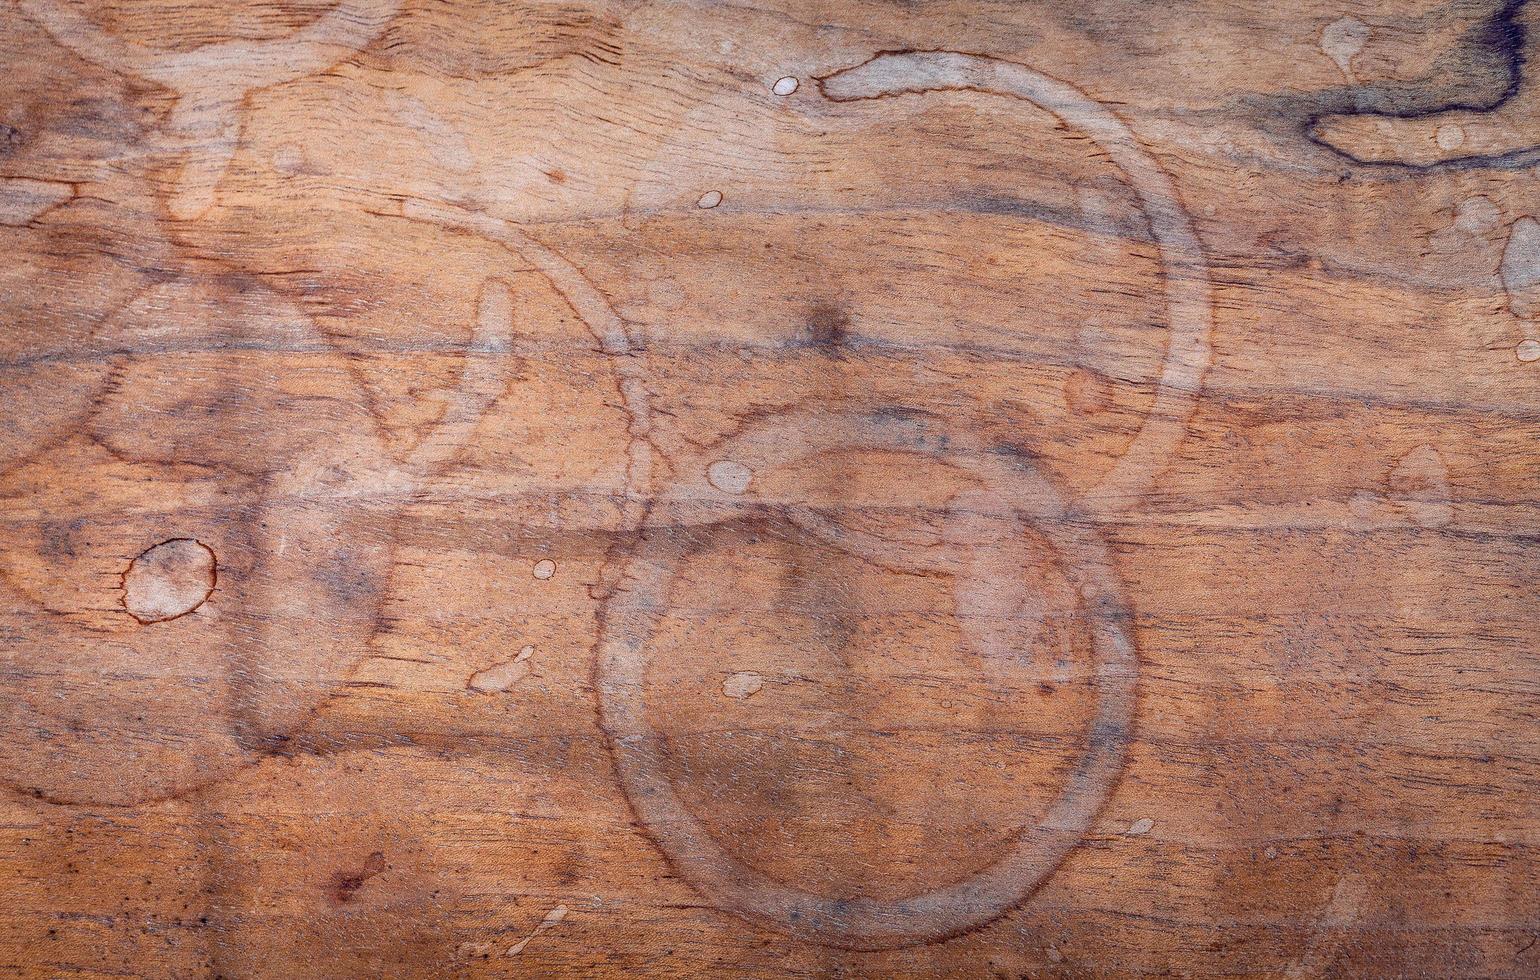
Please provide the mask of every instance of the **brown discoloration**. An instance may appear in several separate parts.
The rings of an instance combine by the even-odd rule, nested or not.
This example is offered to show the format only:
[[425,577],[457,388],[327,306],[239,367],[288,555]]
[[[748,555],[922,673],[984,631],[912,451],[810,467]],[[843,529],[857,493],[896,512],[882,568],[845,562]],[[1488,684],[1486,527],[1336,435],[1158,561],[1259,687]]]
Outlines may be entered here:
[[847,342],[851,327],[851,321],[848,313],[842,306],[824,303],[814,306],[807,315],[805,328],[807,343],[823,352],[833,356],[839,356],[841,350]]
[[369,854],[359,867],[353,870],[339,870],[333,876],[329,892],[331,899],[340,904],[352,901],[356,894],[370,879],[387,871],[389,867],[382,851],[376,851]]

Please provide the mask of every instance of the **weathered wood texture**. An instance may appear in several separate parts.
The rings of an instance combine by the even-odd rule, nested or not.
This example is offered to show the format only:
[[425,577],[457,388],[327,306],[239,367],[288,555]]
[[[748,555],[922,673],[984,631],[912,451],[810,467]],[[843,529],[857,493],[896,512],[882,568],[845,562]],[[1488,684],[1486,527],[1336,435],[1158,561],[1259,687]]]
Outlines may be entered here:
[[0,2],[0,781],[0,971],[26,977],[1540,975],[1540,667],[1535,640],[1540,521],[1540,125],[1532,83],[1540,18],[1523,0],[931,2],[614,3],[467,0],[7,0]]

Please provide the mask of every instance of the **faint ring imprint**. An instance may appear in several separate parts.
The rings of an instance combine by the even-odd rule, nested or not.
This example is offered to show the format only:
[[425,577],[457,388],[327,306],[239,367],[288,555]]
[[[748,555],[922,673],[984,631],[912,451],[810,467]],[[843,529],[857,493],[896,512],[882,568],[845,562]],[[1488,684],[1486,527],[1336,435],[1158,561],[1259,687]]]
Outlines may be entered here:
[[[1048,877],[1089,828],[1121,772],[1131,727],[1138,659],[1124,624],[1128,614],[1106,550],[1094,530],[1074,520],[1059,493],[1028,461],[999,453],[943,430],[918,414],[827,415],[809,411],[768,420],[714,447],[717,454],[749,469],[777,467],[828,450],[876,451],[925,456],[969,472],[987,489],[969,496],[972,512],[1031,523],[1056,550],[1085,603],[1096,653],[1097,711],[1089,733],[1089,747],[1042,821],[1024,832],[991,867],[958,884],[892,901],[830,899],[775,881],[729,855],[679,798],[664,767],[662,739],[647,723],[643,696],[648,649],[683,554],[674,535],[644,535],[625,572],[624,583],[606,605],[598,668],[601,715],[628,798],[659,844],[687,880],[732,911],[823,942],[850,946],[886,946],[935,940],[988,922],[1026,899]],[[727,481],[698,464],[654,504],[664,526],[715,524],[741,511],[746,498],[853,552],[865,543],[834,540],[844,535],[808,508],[756,498],[742,481]]]
[[1068,84],[1015,63],[976,55],[942,51],[882,53],[862,64],[818,79],[823,95],[837,103],[943,91],[970,90],[1020,99],[1033,103],[1088,136],[1124,174],[1141,201],[1161,256],[1170,336],[1154,402],[1138,434],[1111,471],[1076,504],[1080,509],[1114,511],[1133,505],[1153,481],[1184,434],[1209,362],[1212,315],[1208,270],[1203,251],[1171,179],[1116,114]]
[[[687,880],[734,912],[821,942],[874,948],[933,941],[988,923],[1027,899],[1048,878],[1091,826],[1122,771],[1131,727],[1139,667],[1118,579],[1098,534],[1073,517],[1083,510],[1128,507],[1147,489],[1184,433],[1208,362],[1212,315],[1206,261],[1171,180],[1116,115],[1069,85],[1013,63],[952,52],[884,53],[818,80],[827,99],[852,101],[947,90],[971,90],[1029,100],[1089,136],[1125,174],[1142,201],[1163,265],[1170,332],[1154,407],[1125,454],[1082,501],[1068,501],[1027,461],[1015,460],[933,427],[916,414],[824,417],[809,413],[768,420],[714,448],[719,459],[771,465],[832,448],[918,453],[967,469],[991,489],[983,496],[1036,526],[1078,580],[1095,643],[1098,705],[1086,752],[1043,821],[1028,828],[992,866],[961,883],[893,901],[829,899],[768,878],[729,855],[685,806],[666,773],[661,739],[646,722],[643,696],[648,648],[682,555],[661,536],[643,537],[604,609],[597,673],[602,725],[611,742],[625,791],[641,819]],[[698,464],[655,503],[660,521],[711,524],[739,508],[752,480],[741,471],[714,474]],[[797,523],[830,540],[831,526],[809,511]]]
[[185,156],[178,189],[170,196],[170,211],[176,218],[196,218],[212,206],[215,188],[236,152],[240,134],[239,105],[252,91],[292,81],[325,69],[374,41],[398,11],[402,0],[347,0],[289,38],[259,41],[231,40],[208,44],[187,52],[157,51],[111,36],[59,0],[20,0],[20,8],[60,43],[87,60],[115,72],[144,78],[173,90],[179,97],[168,121],[168,148]]
[[[229,659],[241,664],[229,703],[209,702],[204,710],[209,717],[226,716],[227,729],[212,737],[175,743],[179,749],[151,755],[104,736],[47,739],[55,754],[29,754],[35,743],[15,739],[0,756],[5,784],[45,802],[67,805],[131,805],[171,798],[221,781],[303,730],[377,630],[371,591],[357,601],[335,601],[333,582],[352,575],[367,583],[369,573],[388,574],[390,549],[351,548],[348,520],[396,511],[417,497],[426,483],[466,445],[502,387],[514,330],[512,312],[484,298],[458,382],[446,395],[444,414],[403,461],[397,462],[375,433],[360,433],[354,447],[319,443],[266,479],[248,532],[261,559],[231,586],[246,604],[230,612],[249,615],[252,626],[222,631],[218,617],[197,624],[210,644],[223,643]],[[148,606],[136,609],[131,594],[137,562],[191,537],[166,542],[138,556],[123,577],[124,609],[142,628],[116,640],[102,640],[80,630],[64,634],[65,642],[99,644],[104,665],[132,649],[147,655],[156,648],[159,624],[180,619],[207,600],[216,582],[215,554],[203,545],[193,571],[206,577],[206,586],[170,604],[152,585]],[[274,349],[302,354],[330,351],[330,343],[305,315],[272,295],[259,308],[274,321]],[[32,708],[34,699],[52,709],[54,696],[25,697],[24,674],[6,677],[7,709],[27,713],[28,724],[42,725],[54,716]],[[122,712],[152,726],[155,704],[127,685],[115,694]],[[46,645],[23,633],[0,644],[0,654],[23,655],[31,650],[46,664]],[[315,539],[315,545],[286,548],[285,541],[294,526]],[[118,352],[121,357],[156,356],[162,349],[153,344]],[[227,320],[263,323],[232,306],[219,311]],[[110,770],[114,778],[82,780],[79,774]],[[293,627],[295,621],[318,625],[314,633]],[[152,308],[159,295],[151,294],[143,303]],[[295,684],[295,665],[305,665]]]

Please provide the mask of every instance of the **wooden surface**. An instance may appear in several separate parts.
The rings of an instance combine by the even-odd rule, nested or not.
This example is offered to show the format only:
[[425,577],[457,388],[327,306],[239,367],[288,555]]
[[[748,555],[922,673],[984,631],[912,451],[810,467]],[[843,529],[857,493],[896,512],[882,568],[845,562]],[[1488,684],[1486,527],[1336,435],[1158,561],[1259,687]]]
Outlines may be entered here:
[[583,3],[530,0],[3,0],[0,4],[0,781],[0,972],[21,977],[1540,976],[1540,667],[1535,640],[1540,551],[1540,119],[1535,118],[1540,14],[1523,0],[938,2]]

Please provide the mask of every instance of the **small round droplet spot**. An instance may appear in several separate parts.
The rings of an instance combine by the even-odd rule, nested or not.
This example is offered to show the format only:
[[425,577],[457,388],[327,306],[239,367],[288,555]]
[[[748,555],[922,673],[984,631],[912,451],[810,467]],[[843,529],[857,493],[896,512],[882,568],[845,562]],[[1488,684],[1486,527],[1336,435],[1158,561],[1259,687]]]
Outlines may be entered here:
[[554,561],[550,559],[541,559],[533,565],[532,573],[535,578],[541,580],[548,580],[552,578],[556,571],[556,565]]
[[217,578],[217,563],[213,551],[198,541],[184,538],[165,541],[148,549],[130,562],[122,581],[124,607],[140,624],[150,624],[175,619],[192,612],[205,602],[214,589]]
[[1540,359],[1540,341],[1526,338],[1518,344],[1515,350],[1516,356],[1520,362],[1529,363]]
[[752,696],[760,691],[764,685],[760,674],[750,671],[740,671],[732,674],[723,681],[722,690],[727,697],[738,699],[744,699]]
[[1438,128],[1435,134],[1435,141],[1440,149],[1451,150],[1459,148],[1465,141],[1465,131],[1457,124],[1446,124]]
[[720,191],[715,190],[711,190],[702,195],[697,202],[697,206],[702,209],[711,209],[717,207],[723,201],[723,196]]
[[741,495],[746,491],[753,477],[752,471],[746,466],[735,461],[721,460],[711,464],[707,472],[709,482],[717,489],[733,495]]
[[796,92],[799,86],[799,80],[792,76],[785,76],[778,79],[772,86],[772,92],[779,96],[788,96]]

